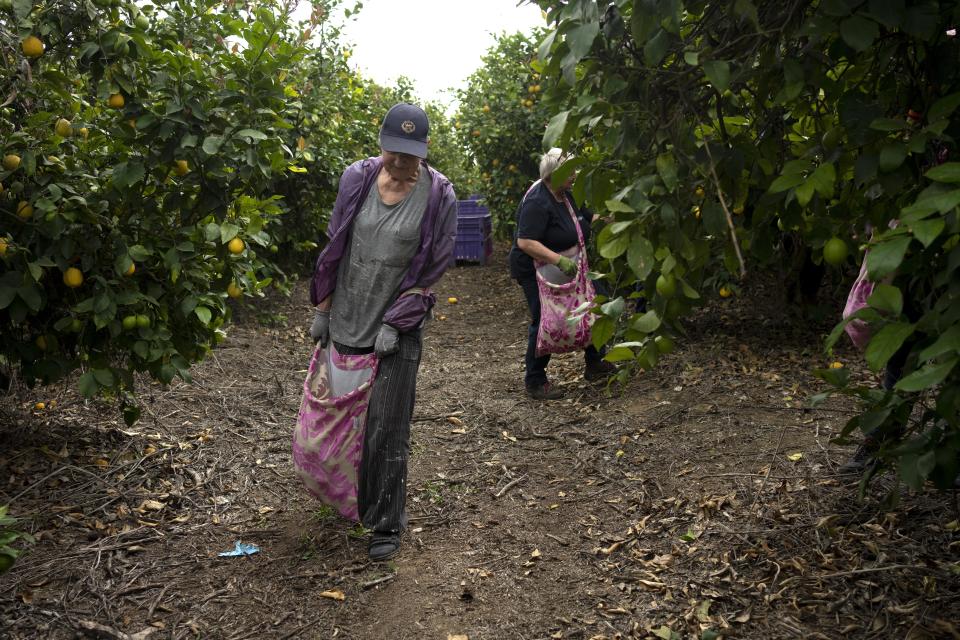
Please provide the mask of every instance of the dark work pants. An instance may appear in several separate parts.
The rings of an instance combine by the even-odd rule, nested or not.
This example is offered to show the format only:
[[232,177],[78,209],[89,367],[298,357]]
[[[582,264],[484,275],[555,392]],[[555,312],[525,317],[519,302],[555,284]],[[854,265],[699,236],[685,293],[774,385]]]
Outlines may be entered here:
[[358,508],[361,522],[365,528],[382,533],[400,533],[406,525],[405,506],[410,427],[416,395],[416,382],[421,356],[421,332],[400,333],[400,351],[380,360],[369,403],[361,462],[358,477]]
[[[525,384],[527,388],[531,388],[540,386],[547,382],[546,367],[551,358],[550,353],[537,358],[536,353],[537,334],[539,327],[541,308],[538,288],[535,275],[517,280],[522,289],[531,313],[531,322],[528,328],[528,342],[525,357]],[[603,356],[592,344],[584,349],[585,362],[589,364],[600,361]]]

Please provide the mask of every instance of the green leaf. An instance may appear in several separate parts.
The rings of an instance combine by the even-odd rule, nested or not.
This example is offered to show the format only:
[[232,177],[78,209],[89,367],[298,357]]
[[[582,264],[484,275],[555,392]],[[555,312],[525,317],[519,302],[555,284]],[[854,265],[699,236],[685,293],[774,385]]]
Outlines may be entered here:
[[648,0],[641,0],[635,4],[631,20],[631,33],[636,44],[645,43],[656,28],[657,28],[660,17],[656,6]]
[[857,51],[864,51],[870,47],[879,35],[879,25],[875,22],[859,15],[856,15],[844,20],[840,24],[840,30],[841,36],[846,43]]
[[269,137],[266,134],[258,130],[250,129],[242,129],[235,134],[236,137],[245,138],[252,140],[265,140]]
[[223,143],[223,137],[216,135],[208,135],[204,140],[202,146],[202,150],[209,155],[214,155],[218,153]]
[[656,34],[645,43],[643,50],[644,60],[648,67],[654,67],[660,64],[667,52],[670,39],[668,33],[663,29],[658,29]]
[[543,139],[544,148],[556,147],[556,143],[566,127],[567,121],[570,111],[562,111],[552,117],[546,128]]
[[796,187],[794,191],[795,196],[798,203],[801,207],[806,207],[812,198],[815,191],[815,183],[809,179],[802,184]]
[[605,207],[612,213],[634,213],[634,209],[624,202],[617,200],[607,200],[605,203]]
[[729,62],[723,61],[712,60],[704,63],[703,67],[705,75],[710,82],[718,91],[723,92],[729,88],[730,72]]
[[99,385],[92,372],[88,371],[81,375],[79,381],[79,390],[82,395],[87,398],[92,398],[99,392]]
[[903,378],[895,384],[895,389],[906,392],[915,392],[927,389],[942,382],[957,364],[958,358],[955,357],[939,364],[929,363],[920,369]]
[[960,324],[954,324],[941,334],[937,340],[933,344],[926,348],[919,354],[918,358],[920,362],[925,362],[931,359],[947,353],[954,352],[960,353]]
[[659,316],[655,310],[650,310],[642,315],[634,317],[631,321],[630,326],[633,330],[648,334],[654,332],[661,326],[662,322]]
[[935,212],[946,213],[954,209],[960,202],[960,188],[956,190],[932,196],[925,197],[913,204],[901,210],[901,219],[906,221],[922,219]]
[[113,374],[109,369],[93,369],[92,373],[98,384],[103,387],[113,387],[115,380]]
[[895,322],[885,326],[872,337],[865,352],[865,357],[870,368],[876,371],[882,369],[890,358],[900,349],[904,342],[914,331],[914,325],[909,323]]
[[198,318],[204,325],[208,325],[212,318],[212,312],[206,307],[201,305],[194,308],[194,313]]
[[112,173],[111,181],[118,189],[124,189],[142,180],[145,174],[145,168],[142,164],[135,162],[128,163],[124,162],[115,166]]
[[597,349],[601,349],[613,336],[615,332],[615,328],[616,324],[614,320],[605,316],[599,316],[593,324],[591,331],[591,337],[592,343]]
[[917,240],[921,242],[926,249],[945,229],[946,222],[944,218],[937,218],[932,220],[919,221],[910,223],[908,227],[911,232]]
[[652,243],[636,229],[631,236],[630,244],[627,251],[627,262],[637,279],[641,281],[646,279],[651,272],[655,264],[654,249]]
[[791,173],[782,175],[775,179],[769,188],[769,193],[779,193],[795,187],[803,183],[804,181],[804,175],[797,173]]
[[955,110],[960,106],[960,92],[955,92],[936,101],[930,108],[927,114],[927,119],[931,122],[935,122],[941,119],[947,118],[952,115]]
[[881,172],[890,172],[900,167],[906,158],[907,150],[903,144],[897,143],[891,143],[882,147],[879,156],[879,167]]
[[898,269],[903,259],[911,240],[911,236],[898,236],[891,239],[886,240],[872,247],[867,255],[868,276],[871,281],[878,282]]
[[955,183],[960,182],[960,162],[949,162],[932,168],[925,174],[927,178],[938,182]]
[[568,32],[566,36],[566,41],[570,49],[570,54],[575,62],[579,62],[591,49],[594,41],[599,32],[600,26],[596,21],[581,25]]
[[895,317],[901,314],[903,306],[903,296],[899,288],[887,284],[879,283],[875,285],[873,292],[867,300],[868,305],[880,311],[891,314]]
[[605,355],[603,359],[610,362],[622,362],[632,360],[636,357],[632,349],[624,347],[616,347],[609,350]]
[[836,179],[836,170],[832,163],[828,162],[820,165],[808,179],[808,182],[812,182],[817,193],[826,198],[832,196]]
[[656,165],[658,173],[669,191],[675,190],[678,184],[676,161],[673,153],[668,152],[659,155],[656,159]]
[[603,304],[600,309],[603,314],[609,317],[616,319],[622,314],[625,309],[626,305],[622,296]]

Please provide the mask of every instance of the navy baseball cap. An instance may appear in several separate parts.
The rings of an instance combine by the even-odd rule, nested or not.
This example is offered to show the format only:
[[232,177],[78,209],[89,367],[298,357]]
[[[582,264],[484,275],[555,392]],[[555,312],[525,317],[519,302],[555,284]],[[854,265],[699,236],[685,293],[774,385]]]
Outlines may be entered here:
[[420,108],[414,105],[405,103],[399,103],[390,108],[385,117],[380,132],[380,142],[381,148],[387,151],[412,155],[423,159],[427,158],[427,144],[429,127],[426,113]]

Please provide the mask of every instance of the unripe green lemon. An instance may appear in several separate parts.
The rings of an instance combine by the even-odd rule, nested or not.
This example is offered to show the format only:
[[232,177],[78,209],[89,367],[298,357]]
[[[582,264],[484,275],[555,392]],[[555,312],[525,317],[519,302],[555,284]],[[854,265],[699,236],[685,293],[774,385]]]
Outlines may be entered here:
[[662,274],[657,278],[655,287],[658,294],[665,298],[669,298],[674,296],[676,292],[676,279],[671,275],[664,275]]
[[826,262],[833,266],[838,266],[846,261],[848,254],[848,247],[844,240],[837,237],[833,237],[826,242],[823,248],[823,257]]

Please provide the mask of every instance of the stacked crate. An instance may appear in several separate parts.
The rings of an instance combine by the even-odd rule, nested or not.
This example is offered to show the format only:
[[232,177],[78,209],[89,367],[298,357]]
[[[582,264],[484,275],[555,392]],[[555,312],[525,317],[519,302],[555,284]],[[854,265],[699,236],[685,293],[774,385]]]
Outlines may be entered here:
[[492,253],[492,220],[488,208],[481,203],[481,196],[475,195],[469,199],[458,201],[458,229],[453,260],[457,261],[478,262],[483,265]]

